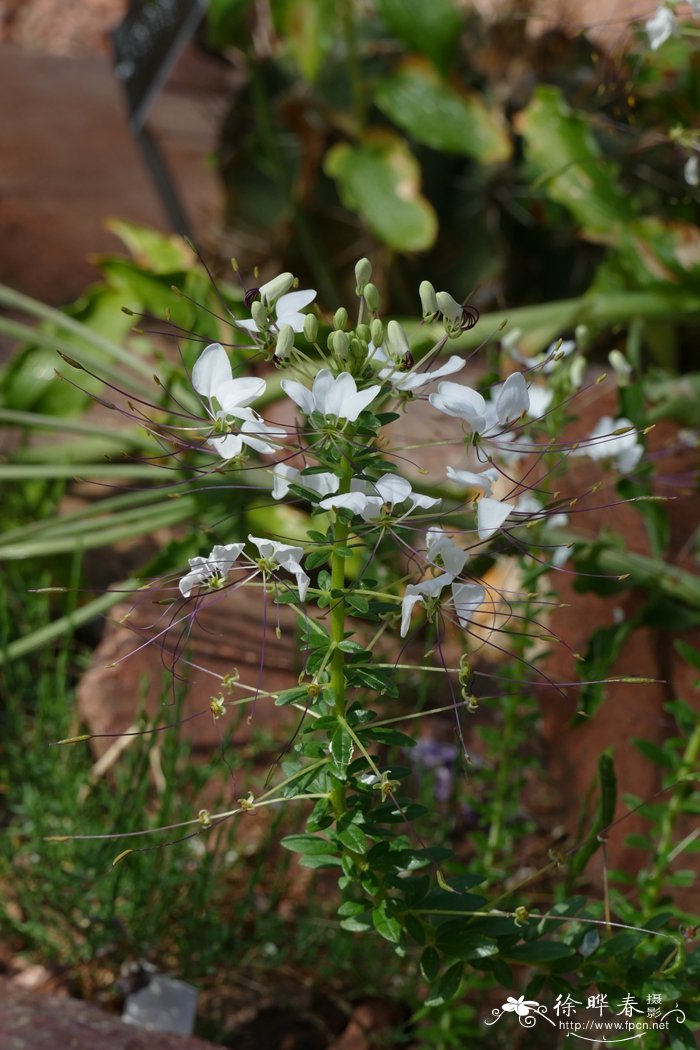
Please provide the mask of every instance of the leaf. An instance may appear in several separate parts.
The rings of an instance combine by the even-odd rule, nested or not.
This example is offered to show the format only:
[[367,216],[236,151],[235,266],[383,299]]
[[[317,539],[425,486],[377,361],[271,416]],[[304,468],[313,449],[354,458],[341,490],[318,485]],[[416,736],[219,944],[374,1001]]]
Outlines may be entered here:
[[464,920],[449,920],[440,924],[436,932],[435,941],[437,949],[450,957],[465,960],[471,960],[483,958],[498,954],[498,945],[492,940],[483,935],[472,936]]
[[175,271],[185,270],[193,265],[193,254],[180,235],[166,235],[158,231],[119,219],[110,219],[105,222],[106,228],[123,242],[138,265],[156,274],[165,274]]
[[440,968],[440,957],[434,946],[427,946],[421,955],[420,966],[421,973],[427,983],[432,984],[436,978]]
[[397,36],[410,48],[431,58],[438,66],[443,67],[448,64],[457,46],[462,26],[462,19],[452,0],[382,0],[377,0],[377,8],[380,16],[389,30]]
[[375,100],[380,109],[410,136],[422,144],[445,153],[470,156],[485,164],[508,161],[513,151],[508,126],[500,109],[489,108],[478,93],[461,91],[446,84],[427,63],[417,60],[406,62],[395,74],[379,83]]
[[551,941],[537,941],[521,944],[503,951],[502,953],[510,962],[538,964],[546,964],[575,956],[576,952],[571,946]]
[[402,933],[401,926],[397,919],[389,913],[390,906],[390,902],[385,899],[377,907],[372,910],[372,918],[374,926],[381,936],[392,943],[399,943]]
[[425,1001],[425,1006],[438,1006],[447,1002],[456,996],[461,986],[464,964],[460,961],[450,966],[437,983],[433,992]]
[[345,780],[347,776],[347,768],[352,758],[354,750],[354,744],[351,736],[347,729],[341,725],[336,729],[331,738],[330,745],[330,751],[333,761],[332,772],[340,779]]
[[281,845],[285,848],[292,851],[297,852],[305,856],[329,856],[334,855],[337,851],[335,845],[326,839],[319,836],[308,834],[297,834],[287,836],[281,840]]
[[542,175],[538,181],[549,197],[565,207],[582,227],[589,239],[603,243],[616,243],[626,224],[635,217],[635,207],[620,185],[616,166],[603,157],[585,118],[573,112],[568,106],[558,88],[540,85],[529,105],[516,118],[516,129],[524,138],[526,160]]
[[372,232],[387,245],[400,251],[422,251],[434,246],[438,229],[437,219],[431,204],[420,193],[420,167],[403,139],[389,131],[376,130],[366,133],[363,141],[357,146],[340,143],[330,149],[325,158],[325,172],[336,180],[340,197],[346,207],[358,213]]
[[624,620],[620,623],[609,627],[602,627],[592,631],[585,654],[585,661],[581,669],[581,679],[595,679],[597,681],[584,682],[580,693],[579,714],[592,715],[604,699],[606,683],[599,680],[607,677],[636,625],[635,620]]
[[696,670],[700,671],[700,650],[681,640],[675,640],[674,646],[681,657],[692,667]]
[[364,833],[357,824],[351,823],[346,827],[337,831],[337,839],[343,845],[356,853],[363,854],[367,852],[367,839]]

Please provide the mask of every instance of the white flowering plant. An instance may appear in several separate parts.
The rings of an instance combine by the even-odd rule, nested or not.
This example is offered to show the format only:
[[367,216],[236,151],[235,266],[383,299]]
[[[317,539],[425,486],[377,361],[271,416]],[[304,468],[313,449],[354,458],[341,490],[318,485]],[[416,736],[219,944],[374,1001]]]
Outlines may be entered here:
[[[540,665],[541,649],[557,645],[555,588],[547,581],[558,572],[577,572],[570,560],[576,537],[568,519],[584,512],[586,496],[605,506],[643,498],[634,479],[644,479],[645,430],[626,418],[603,415],[588,434],[568,435],[574,399],[596,399],[600,380],[588,377],[575,340],[556,340],[542,355],[526,355],[516,331],[502,341],[502,375],[480,380],[471,359],[445,352],[476,325],[477,312],[424,281],[419,290],[424,325],[438,337],[418,359],[400,322],[382,319],[368,259],[356,264],[357,317],[353,325],[342,306],[325,325],[310,291],[296,290],[294,276],[285,273],[243,297],[251,319],[230,318],[231,348],[221,342],[206,344],[180,383],[189,388],[168,414],[140,399],[118,407],[155,434],[164,460],[189,468],[192,486],[217,487],[217,521],[194,521],[201,552],[153,585],[164,608],[156,636],[172,667],[186,677],[189,657],[182,640],[202,609],[228,592],[246,588],[263,611],[258,682],[243,682],[236,668],[212,675],[211,718],[224,723],[233,708],[261,703],[296,709],[300,723],[259,795],[248,789],[234,807],[215,812],[203,809],[175,828],[184,838],[203,837],[223,822],[272,806],[305,807],[306,827],[281,841],[308,867],[338,871],[340,925],[349,931],[373,931],[416,959],[434,1006],[456,995],[467,966],[504,978],[512,964],[532,964],[548,976],[587,969],[579,943],[601,921],[590,915],[573,924],[580,903],[562,904],[554,916],[533,908],[522,883],[499,890],[493,858],[504,814],[496,815],[483,852],[467,869],[455,865],[450,848],[425,842],[421,829],[422,810],[411,795],[411,770],[401,759],[421,742],[420,719],[450,712],[454,738],[447,781],[461,774],[466,793],[474,776],[468,725],[483,705],[506,705],[513,730],[523,691],[542,687],[568,697]],[[269,610],[285,605],[296,616],[301,664],[295,684],[272,693],[261,686],[267,631],[279,630]],[[235,494],[253,481],[271,508],[286,502],[302,512],[303,528],[286,535],[272,513],[266,535],[240,531]],[[406,674],[444,683],[446,702],[413,711]],[[601,760],[599,828],[610,826],[615,814],[615,768]],[[584,455],[605,472],[587,490],[567,489],[567,473]],[[667,946],[666,972],[679,965],[682,941],[666,929],[648,935]],[[486,659],[490,652],[505,663],[500,693]],[[566,862],[556,851],[544,861],[540,875],[552,875]],[[596,962],[596,974],[614,980],[619,960]],[[505,560],[518,568],[505,585],[496,571]],[[623,475],[633,487],[625,497],[614,490]],[[427,426],[427,441],[414,440],[418,428]]]

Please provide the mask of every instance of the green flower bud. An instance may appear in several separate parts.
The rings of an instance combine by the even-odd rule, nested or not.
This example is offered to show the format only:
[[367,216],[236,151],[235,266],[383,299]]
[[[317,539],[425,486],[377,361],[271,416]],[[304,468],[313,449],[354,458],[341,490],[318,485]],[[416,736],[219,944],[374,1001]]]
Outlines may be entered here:
[[423,320],[430,321],[434,320],[439,311],[439,308],[434,287],[428,280],[423,280],[419,287],[419,292],[421,303]]
[[340,359],[344,359],[347,355],[349,347],[349,336],[344,332],[340,331],[336,331],[331,333],[329,340],[335,353]]
[[344,307],[340,307],[334,314],[333,325],[336,330],[343,330],[346,328],[348,321],[348,312]]
[[319,324],[317,317],[313,314],[306,314],[304,317],[304,326],[303,331],[306,339],[309,343],[313,343],[317,340]]
[[291,273],[285,272],[274,278],[260,287],[260,293],[261,301],[268,306],[272,306],[280,297],[288,292],[293,286],[295,279]]
[[586,365],[585,357],[579,356],[574,359],[569,372],[569,376],[571,384],[574,389],[578,389],[583,381]]
[[366,258],[362,258],[357,262],[355,267],[356,287],[356,294],[359,296],[364,294],[365,288],[371,277],[372,273],[372,263]]
[[267,307],[260,301],[254,301],[251,306],[251,315],[257,326],[260,331],[267,329],[269,322],[269,316]]
[[368,308],[372,313],[376,313],[379,307],[380,299],[379,292],[375,285],[369,283],[365,285],[363,295]]
[[436,299],[439,310],[442,314],[447,324],[451,327],[461,325],[463,314],[463,307],[447,292],[441,291],[436,294]]
[[410,350],[407,338],[400,324],[394,320],[390,320],[387,325],[386,340],[386,349],[388,354],[395,363],[402,362],[406,355],[410,355]]
[[289,355],[294,345],[294,329],[288,324],[283,324],[280,329],[277,338],[275,349],[275,357],[279,360],[285,360]]
[[356,328],[356,334],[359,339],[368,344],[371,339],[371,330],[369,326],[365,324],[358,324]]
[[383,345],[385,332],[384,331],[384,326],[382,322],[379,318],[375,318],[371,323],[370,327],[371,339],[372,342],[375,347],[379,347]]

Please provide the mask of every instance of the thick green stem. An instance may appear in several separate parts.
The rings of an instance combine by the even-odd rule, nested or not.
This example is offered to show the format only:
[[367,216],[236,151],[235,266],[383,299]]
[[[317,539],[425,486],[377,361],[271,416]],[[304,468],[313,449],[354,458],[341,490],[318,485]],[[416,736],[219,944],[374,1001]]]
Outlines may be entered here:
[[[344,653],[339,647],[344,638],[347,607],[344,594],[345,584],[345,558],[338,551],[346,545],[349,532],[349,524],[341,522],[336,511],[336,518],[334,530],[334,549],[331,559],[331,588],[333,595],[333,602],[330,615],[330,631],[333,648],[333,653],[330,665],[330,681],[334,699],[334,711],[339,719],[345,716],[345,678]],[[345,787],[341,781],[337,781],[332,788],[332,800],[336,816],[339,817],[345,811]],[[339,489],[339,494],[349,493],[352,474],[352,466],[349,460],[344,460]]]

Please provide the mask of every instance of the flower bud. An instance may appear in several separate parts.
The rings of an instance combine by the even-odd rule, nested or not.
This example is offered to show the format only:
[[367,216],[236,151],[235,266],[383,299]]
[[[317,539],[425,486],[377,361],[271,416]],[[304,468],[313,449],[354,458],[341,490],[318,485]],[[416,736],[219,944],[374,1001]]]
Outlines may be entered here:
[[267,307],[260,301],[254,301],[251,306],[251,315],[257,326],[259,331],[264,331],[269,326],[269,317]]
[[608,356],[608,360],[616,375],[619,386],[625,386],[629,385],[629,379],[632,373],[632,367],[626,357],[618,349],[613,349]]
[[423,319],[428,322],[433,321],[439,312],[439,308],[434,287],[428,280],[423,280],[419,287],[419,293],[421,302]]
[[372,273],[372,263],[366,258],[362,258],[357,262],[355,267],[356,287],[356,294],[359,296],[364,294],[365,288],[371,277]]
[[346,328],[348,321],[348,312],[344,307],[340,307],[334,314],[333,325],[336,330],[343,330]]
[[306,314],[304,317],[304,325],[303,330],[306,340],[310,343],[314,343],[317,338],[319,325],[317,317],[313,314]]
[[569,372],[569,376],[571,384],[574,389],[578,389],[583,381],[586,364],[585,357],[579,356],[574,359]]
[[369,310],[374,313],[378,310],[380,299],[379,292],[375,285],[369,283],[365,285],[363,295],[366,303]]
[[294,345],[294,330],[290,324],[283,324],[280,328],[275,347],[275,356],[277,360],[285,360],[289,355]]
[[461,325],[463,313],[463,307],[448,293],[443,291],[436,294],[436,299],[439,310],[442,314],[447,325],[451,328]]
[[329,340],[333,350],[339,359],[344,359],[347,354],[349,346],[349,336],[344,332],[340,331],[336,331],[331,333]]
[[379,318],[375,318],[371,323],[370,327],[371,341],[375,347],[383,346],[385,333],[383,323]]
[[386,351],[393,362],[397,363],[402,362],[406,355],[410,355],[410,350],[407,338],[400,324],[394,320],[390,320],[387,325],[386,340]]
[[291,273],[285,272],[274,278],[270,281],[261,286],[259,290],[261,299],[266,305],[271,306],[283,295],[287,293],[293,286],[295,278]]
[[371,330],[369,326],[365,324],[358,324],[356,328],[356,334],[359,339],[368,344],[371,339]]
[[576,326],[574,334],[575,341],[578,349],[585,350],[590,341],[589,336],[590,335],[588,326],[584,324],[580,324]]

